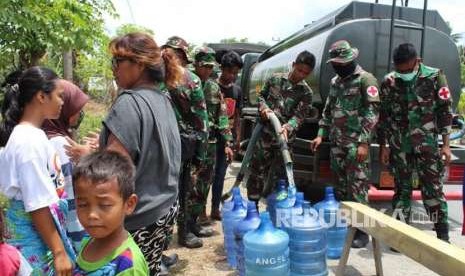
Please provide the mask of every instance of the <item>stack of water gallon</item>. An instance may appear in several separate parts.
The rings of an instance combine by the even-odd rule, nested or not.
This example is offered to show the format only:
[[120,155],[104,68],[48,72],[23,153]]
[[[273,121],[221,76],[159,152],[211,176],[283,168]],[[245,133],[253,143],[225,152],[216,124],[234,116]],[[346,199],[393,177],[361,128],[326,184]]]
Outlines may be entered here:
[[[239,274],[251,276],[260,275],[266,276],[283,275],[328,275],[326,258],[338,259],[341,255],[347,229],[337,218],[339,203],[335,200],[332,186],[326,189],[325,199],[311,207],[310,202],[304,200],[303,193],[298,192],[294,195],[287,192],[286,181],[280,180],[275,191],[266,199],[270,201],[266,212],[258,214],[257,207],[254,202],[247,202],[241,197],[239,189],[234,190],[232,199],[223,205],[223,228],[225,239],[225,248],[230,266],[238,270]],[[269,215],[273,213],[273,218]]]

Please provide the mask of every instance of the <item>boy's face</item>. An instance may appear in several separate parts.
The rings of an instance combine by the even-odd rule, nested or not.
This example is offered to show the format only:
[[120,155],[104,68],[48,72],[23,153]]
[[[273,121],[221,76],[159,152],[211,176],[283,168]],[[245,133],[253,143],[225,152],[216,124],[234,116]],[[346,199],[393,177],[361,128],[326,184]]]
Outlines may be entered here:
[[137,203],[137,196],[133,193],[125,202],[121,196],[119,186],[116,177],[110,180],[96,185],[88,179],[84,178],[79,178],[75,184],[76,203],[77,213],[80,222],[92,238],[103,238],[123,229],[125,216],[132,213]]
[[227,85],[234,83],[236,79],[239,72],[240,72],[240,68],[236,66],[232,66],[234,67],[222,67],[221,72],[222,70],[221,75],[220,77],[223,83]]

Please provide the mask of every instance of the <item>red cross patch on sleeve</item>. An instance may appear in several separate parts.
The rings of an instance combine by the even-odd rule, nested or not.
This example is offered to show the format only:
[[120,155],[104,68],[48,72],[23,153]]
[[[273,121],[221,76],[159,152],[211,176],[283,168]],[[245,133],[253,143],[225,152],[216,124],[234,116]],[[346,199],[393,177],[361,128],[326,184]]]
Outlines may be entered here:
[[441,87],[438,92],[438,95],[440,99],[444,100],[448,100],[450,97],[450,92],[448,87]]
[[369,96],[372,97],[377,97],[379,93],[378,88],[375,86],[369,86],[366,91]]

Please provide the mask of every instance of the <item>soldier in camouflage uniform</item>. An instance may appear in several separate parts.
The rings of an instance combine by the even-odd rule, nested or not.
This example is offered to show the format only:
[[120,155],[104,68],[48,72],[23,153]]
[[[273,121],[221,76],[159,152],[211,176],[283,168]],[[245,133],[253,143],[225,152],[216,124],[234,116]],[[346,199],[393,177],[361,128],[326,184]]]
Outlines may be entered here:
[[313,70],[315,65],[315,57],[306,50],[298,55],[292,66],[292,70],[288,73],[278,73],[273,75],[266,81],[264,86],[260,93],[258,101],[258,106],[261,118],[265,125],[261,137],[257,142],[256,149],[253,154],[250,165],[250,175],[247,185],[247,191],[249,200],[257,201],[263,196],[262,192],[265,185],[265,181],[273,181],[276,177],[268,178],[270,172],[275,173],[277,177],[286,178],[285,170],[282,159],[282,155],[272,126],[268,119],[267,115],[269,112],[276,114],[282,125],[282,132],[290,145],[294,141],[296,132],[303,123],[304,119],[308,116],[312,103],[312,91],[305,80]]
[[[438,238],[449,241],[447,216],[448,216],[447,204],[444,197],[442,179],[444,168],[443,155],[447,165],[450,160],[449,135],[452,123],[451,96],[444,73],[438,69],[429,67],[422,64],[417,56],[414,46],[410,44],[401,44],[394,51],[393,55],[395,70],[385,77],[381,87],[380,125],[378,131],[378,141],[380,145],[380,158],[385,165],[389,164],[395,180],[395,193],[392,204],[394,209],[404,216],[405,221],[409,223],[411,208],[411,194],[413,187],[413,175],[416,170],[420,182],[424,206],[431,219],[434,223]],[[441,150],[439,150],[438,141],[438,134],[442,135],[443,143]],[[389,148],[385,147],[387,142]]]
[[169,92],[174,107],[182,142],[182,157],[183,161],[180,182],[180,193],[179,197],[180,207],[180,211],[178,217],[178,242],[182,245],[189,248],[197,248],[203,245],[202,240],[192,233],[195,227],[195,218],[191,208],[193,204],[191,200],[192,187],[196,180],[198,171],[205,160],[208,135],[208,118],[205,99],[200,80],[197,76],[186,68],[187,64],[191,62],[188,53],[188,45],[185,40],[176,36],[169,38],[166,44],[161,47],[165,51],[173,51],[181,62],[184,68],[184,77],[183,82],[173,89],[162,85],[161,89]]
[[209,135],[207,151],[207,155],[204,163],[198,173],[198,177],[196,183],[193,188],[192,199],[194,203],[192,207],[192,212],[197,216],[205,212],[208,194],[213,180],[216,156],[216,152],[217,142],[222,138],[226,143],[225,152],[230,160],[232,160],[233,152],[231,148],[233,139],[231,130],[229,124],[225,101],[218,84],[214,79],[210,78],[214,67],[216,65],[215,58],[215,54],[214,50],[208,47],[200,47],[196,49],[194,61],[195,73],[200,77],[206,101],[209,121]]
[[[317,138],[313,140],[311,149],[315,151],[324,139],[329,138],[332,145],[330,150],[331,160],[331,168],[337,177],[336,194],[340,200],[354,201],[367,204],[368,198],[369,162],[368,153],[373,131],[378,121],[379,97],[377,80],[373,75],[365,71],[355,61],[358,55],[358,49],[352,48],[347,41],[341,40],[332,44],[329,51],[330,59],[328,60],[337,74],[331,81],[329,94],[323,111],[322,118],[319,123],[320,127]],[[368,241],[368,236],[359,230],[352,245],[355,248],[364,247]]]

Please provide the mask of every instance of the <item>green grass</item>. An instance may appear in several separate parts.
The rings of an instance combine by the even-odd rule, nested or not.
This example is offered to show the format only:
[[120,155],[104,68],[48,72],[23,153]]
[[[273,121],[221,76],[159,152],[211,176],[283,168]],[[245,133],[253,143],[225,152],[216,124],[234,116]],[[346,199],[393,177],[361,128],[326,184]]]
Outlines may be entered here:
[[102,128],[102,120],[104,119],[104,115],[95,115],[88,112],[87,112],[79,128],[78,133],[78,141],[81,141],[83,137],[84,137],[91,131],[95,131],[99,132],[97,130]]

